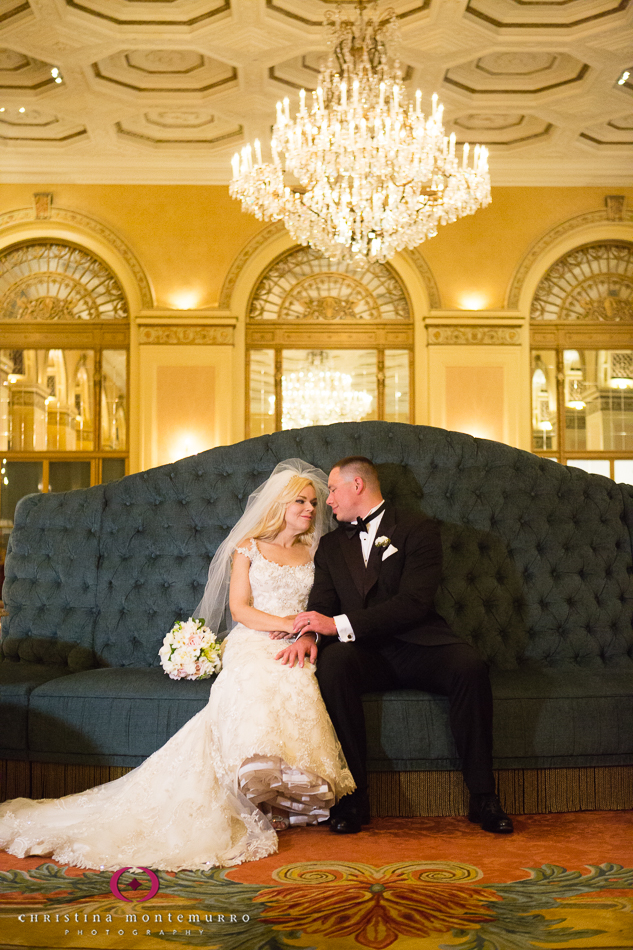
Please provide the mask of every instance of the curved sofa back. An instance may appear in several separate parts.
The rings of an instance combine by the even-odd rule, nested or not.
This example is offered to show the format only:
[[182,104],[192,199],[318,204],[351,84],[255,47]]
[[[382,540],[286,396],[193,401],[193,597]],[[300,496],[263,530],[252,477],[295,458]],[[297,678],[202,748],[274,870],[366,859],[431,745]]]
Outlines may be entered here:
[[386,497],[403,507],[420,508],[443,522],[444,577],[436,605],[458,634],[473,642],[494,668],[511,669],[524,664],[565,668],[630,668],[633,663],[633,489],[501,444],[435,428],[382,422],[348,423],[282,432],[215,449],[93,489],[28,497],[18,507],[6,563],[4,650],[25,658],[34,654],[79,668],[91,662],[115,666],[155,666],[162,637],[177,618],[189,616],[200,598],[212,554],[241,513],[248,495],[283,458],[299,457],[326,470],[341,457],[351,454],[369,455],[379,467]]

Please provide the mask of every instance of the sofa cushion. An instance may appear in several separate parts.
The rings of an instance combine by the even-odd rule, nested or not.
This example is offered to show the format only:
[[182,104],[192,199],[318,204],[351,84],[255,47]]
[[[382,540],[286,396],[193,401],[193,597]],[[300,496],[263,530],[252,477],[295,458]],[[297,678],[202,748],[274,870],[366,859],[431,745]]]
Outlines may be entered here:
[[174,681],[159,668],[107,668],[72,674],[64,678],[64,682],[49,682],[34,690],[30,700],[28,737],[30,756],[35,761],[62,761],[67,763],[135,766],[160,747],[207,703],[212,680],[192,681]]
[[[533,671],[525,669],[520,671],[492,671],[491,678],[494,700],[494,764],[496,768],[549,768],[628,764],[633,756],[633,677],[628,671],[574,672]],[[444,697],[416,691],[391,691],[381,694],[369,694],[364,698],[368,738],[368,768],[375,771],[460,768],[457,752],[450,732],[448,702]]]
[[69,672],[68,667],[47,665],[41,663],[15,662],[6,660],[0,664],[0,692],[2,696],[2,714],[0,718],[0,756],[13,759],[27,757],[28,709],[30,696],[33,690],[48,682],[58,678],[64,678]]
[[494,752],[497,767],[572,767],[629,764],[633,756],[633,674],[627,669],[554,671],[550,668],[540,671],[524,670],[507,672],[493,671],[491,678],[495,703],[494,736]]
[[[39,685],[31,694],[29,720],[29,750],[34,760],[117,765],[136,765],[156,750],[206,704],[212,681],[173,681],[159,669],[115,668],[85,671]],[[625,764],[633,755],[633,681],[628,671],[559,673],[524,670],[492,673],[492,683],[495,700],[494,751],[496,768],[537,768]],[[450,731],[446,698],[420,691],[404,690],[367,694],[364,699],[368,739],[368,765],[371,770],[457,769],[460,764]]]

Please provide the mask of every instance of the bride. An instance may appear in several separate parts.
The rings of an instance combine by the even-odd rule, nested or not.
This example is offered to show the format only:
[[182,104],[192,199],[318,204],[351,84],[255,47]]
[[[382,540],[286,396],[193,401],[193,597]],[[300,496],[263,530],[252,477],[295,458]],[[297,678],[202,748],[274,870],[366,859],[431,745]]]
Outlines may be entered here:
[[320,536],[330,528],[325,474],[296,458],[280,463],[267,481],[250,496],[245,512],[212,559],[204,595],[194,614],[215,631],[232,628],[224,644],[223,667],[212,687],[208,704],[142,765],[113,782],[56,800],[15,799],[0,806],[0,848],[18,856],[50,855],[60,863],[91,869],[112,870],[130,866],[172,870],[233,866],[277,851],[276,828],[327,820],[331,804],[355,787],[318,689],[313,661],[297,667],[288,663],[288,648],[280,650],[279,637],[291,634],[294,616],[305,608],[313,577],[313,555]]

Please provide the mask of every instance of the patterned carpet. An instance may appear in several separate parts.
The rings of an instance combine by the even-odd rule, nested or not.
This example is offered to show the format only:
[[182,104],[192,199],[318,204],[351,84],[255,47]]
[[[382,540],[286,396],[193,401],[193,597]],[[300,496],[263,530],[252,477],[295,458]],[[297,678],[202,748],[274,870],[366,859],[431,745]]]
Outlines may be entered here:
[[223,950],[288,950],[292,947],[338,950],[449,950],[631,950],[633,946],[633,814],[627,811],[523,817],[516,819],[513,837],[488,836],[464,819],[378,819],[360,835],[340,838],[323,828],[292,830],[281,835],[279,854],[229,871],[153,875],[139,868],[119,875],[65,869],[40,858],[21,860],[0,854],[0,948],[124,948],[128,950],[164,950],[196,947]]

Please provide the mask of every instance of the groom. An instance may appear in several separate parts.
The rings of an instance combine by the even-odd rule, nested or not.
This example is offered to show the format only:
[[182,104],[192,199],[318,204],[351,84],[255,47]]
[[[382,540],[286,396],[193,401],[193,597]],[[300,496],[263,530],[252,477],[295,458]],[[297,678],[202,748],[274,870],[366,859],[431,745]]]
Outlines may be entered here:
[[471,646],[457,637],[434,609],[434,598],[441,576],[441,545],[439,524],[418,514],[397,510],[383,500],[376,468],[369,459],[355,455],[338,461],[330,472],[328,502],[339,524],[336,530],[322,537],[315,558],[315,578],[306,611],[296,617],[295,630],[300,636],[291,649],[302,666],[307,653],[314,662],[317,642],[320,638],[317,675],[322,695],[358,789],[332,808],[330,830],[337,834],[356,833],[370,820],[367,788],[365,723],[362,702],[363,693],[397,688],[423,690],[449,696],[450,722],[470,796],[469,819],[491,832],[510,833],[514,827],[498,801],[492,769],[492,700],[487,667]]

